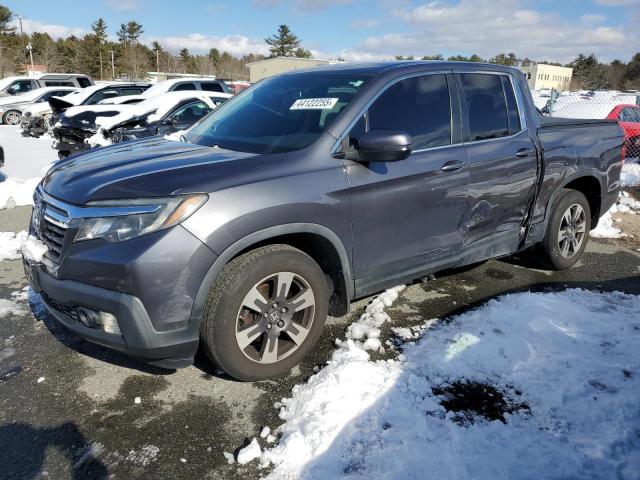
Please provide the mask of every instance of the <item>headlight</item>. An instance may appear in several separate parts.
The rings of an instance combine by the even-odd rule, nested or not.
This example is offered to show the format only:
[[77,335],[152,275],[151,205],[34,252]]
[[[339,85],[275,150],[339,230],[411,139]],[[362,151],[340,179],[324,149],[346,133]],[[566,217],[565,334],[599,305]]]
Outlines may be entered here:
[[[95,208],[101,212],[108,211],[108,214],[97,215],[93,217],[84,218],[75,237],[75,242],[101,238],[109,242],[115,243],[127,240],[171,227],[185,220],[204,204],[208,197],[204,194],[196,194],[194,195],[146,199],[90,202],[87,209]],[[155,207],[151,213],[126,214],[127,209],[135,209],[135,207]]]

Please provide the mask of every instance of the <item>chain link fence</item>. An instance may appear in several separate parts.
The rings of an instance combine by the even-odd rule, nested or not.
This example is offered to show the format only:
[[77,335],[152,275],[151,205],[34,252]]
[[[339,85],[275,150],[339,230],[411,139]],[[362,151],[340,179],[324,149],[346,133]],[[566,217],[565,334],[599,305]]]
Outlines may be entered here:
[[613,119],[618,121],[625,134],[625,142],[623,152],[624,157],[628,160],[640,160],[640,93],[623,93],[615,91],[594,91],[560,92],[553,90],[532,91],[533,100],[536,106],[545,116],[580,119]]

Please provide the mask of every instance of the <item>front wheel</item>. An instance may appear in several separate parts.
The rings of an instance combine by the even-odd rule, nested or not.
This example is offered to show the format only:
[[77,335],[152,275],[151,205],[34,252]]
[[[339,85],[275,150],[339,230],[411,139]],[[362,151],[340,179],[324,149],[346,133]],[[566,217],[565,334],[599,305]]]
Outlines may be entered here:
[[567,189],[559,196],[554,205],[550,216],[546,234],[542,244],[542,247],[546,262],[555,270],[565,270],[575,265],[582,255],[586,246],[591,225],[591,215],[590,206],[585,196],[579,191]]
[[304,357],[318,341],[327,315],[329,299],[328,283],[323,272],[314,260],[303,252],[287,245],[272,245],[253,250],[238,257],[226,265],[210,291],[201,328],[201,342],[210,358],[229,374],[240,380],[262,380],[286,373]]
[[13,110],[8,110],[3,116],[2,120],[5,125],[18,125],[20,122],[21,114],[19,111]]

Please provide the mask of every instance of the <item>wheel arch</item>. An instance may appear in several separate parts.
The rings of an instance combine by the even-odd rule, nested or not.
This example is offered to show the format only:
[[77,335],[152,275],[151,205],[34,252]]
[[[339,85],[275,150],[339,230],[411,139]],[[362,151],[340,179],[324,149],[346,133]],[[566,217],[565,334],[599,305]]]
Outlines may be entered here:
[[325,273],[330,284],[333,289],[330,300],[329,313],[334,316],[348,314],[350,302],[353,297],[354,287],[351,272],[349,257],[345,248],[338,236],[328,228],[318,224],[297,223],[270,227],[247,235],[229,246],[219,255],[207,272],[195,298],[191,316],[192,320],[202,318],[204,308],[209,291],[224,266],[237,256],[259,247],[275,244],[286,244],[305,252],[317,262]]
[[596,228],[601,215],[601,208],[603,196],[603,188],[601,179],[595,172],[583,171],[578,174],[565,179],[556,189],[549,201],[547,208],[546,221],[548,221],[551,210],[561,192],[566,189],[576,190],[584,194],[589,204],[591,212],[591,229]]

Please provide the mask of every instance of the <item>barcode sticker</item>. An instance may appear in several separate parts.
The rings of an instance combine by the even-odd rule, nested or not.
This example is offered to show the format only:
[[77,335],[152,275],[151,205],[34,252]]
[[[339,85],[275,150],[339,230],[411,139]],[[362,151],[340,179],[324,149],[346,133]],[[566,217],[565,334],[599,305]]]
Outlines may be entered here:
[[290,108],[290,110],[329,110],[333,108],[339,100],[338,98],[307,98],[305,99],[299,99],[294,102]]

